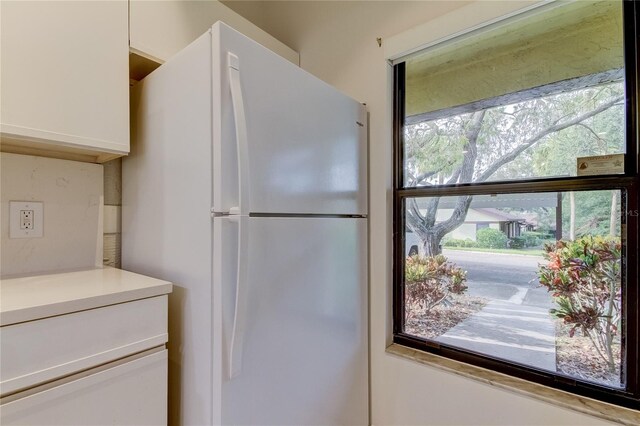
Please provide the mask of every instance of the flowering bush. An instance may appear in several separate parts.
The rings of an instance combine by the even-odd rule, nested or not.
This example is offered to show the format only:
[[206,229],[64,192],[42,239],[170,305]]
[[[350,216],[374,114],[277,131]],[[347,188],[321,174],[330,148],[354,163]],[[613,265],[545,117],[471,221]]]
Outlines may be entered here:
[[449,294],[461,294],[466,291],[466,272],[447,260],[442,254],[431,257],[415,256],[408,257],[405,264],[405,302],[406,321],[418,313],[428,313],[432,308],[442,303],[446,303]]
[[540,265],[538,273],[540,283],[552,293],[558,307],[550,312],[572,327],[570,331],[571,338],[578,329],[589,338],[599,355],[606,362],[610,372],[615,372],[615,362],[612,348],[614,341],[619,339],[618,333],[621,315],[621,245],[618,239],[588,236],[573,241],[559,241],[554,244],[545,244],[545,258],[549,261],[547,265]]

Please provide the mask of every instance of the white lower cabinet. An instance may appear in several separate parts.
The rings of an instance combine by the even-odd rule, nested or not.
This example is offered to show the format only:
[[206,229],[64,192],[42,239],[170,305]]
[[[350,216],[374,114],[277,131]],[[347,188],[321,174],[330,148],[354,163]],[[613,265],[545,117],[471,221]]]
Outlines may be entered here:
[[159,296],[56,316],[35,321],[29,321],[0,327],[0,391],[2,395],[13,393],[53,380],[159,346],[163,346],[167,341],[167,296]]
[[[168,362],[166,346],[168,339],[168,294],[161,294],[118,303],[111,302],[119,291],[102,291],[108,295],[88,297],[96,289],[105,289],[112,286],[127,294],[126,278],[141,280],[129,273],[114,283],[106,282],[76,288],[78,300],[70,295],[65,302],[70,309],[60,314],[52,314],[61,303],[25,308],[23,312],[41,311],[39,315],[20,317],[13,308],[28,293],[20,289],[42,278],[34,277],[30,283],[5,281],[2,288],[3,302],[0,307],[13,316],[1,317],[0,338],[0,426],[27,425],[51,426],[128,425],[167,425],[167,396]],[[95,302],[96,298],[104,299],[104,307]],[[167,284],[158,280],[159,285]]]
[[132,357],[69,377],[43,386],[4,398],[7,402],[0,405],[0,425],[61,425],[123,425],[166,425],[167,421],[166,407],[167,389],[167,350],[163,349],[140,357]]

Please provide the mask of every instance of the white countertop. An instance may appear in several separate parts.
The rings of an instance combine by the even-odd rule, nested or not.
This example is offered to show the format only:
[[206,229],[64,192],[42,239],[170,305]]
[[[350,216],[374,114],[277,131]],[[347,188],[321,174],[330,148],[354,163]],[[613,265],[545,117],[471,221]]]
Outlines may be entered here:
[[172,283],[114,268],[104,268],[89,270],[0,280],[0,326],[33,320],[150,297],[166,294],[172,292]]

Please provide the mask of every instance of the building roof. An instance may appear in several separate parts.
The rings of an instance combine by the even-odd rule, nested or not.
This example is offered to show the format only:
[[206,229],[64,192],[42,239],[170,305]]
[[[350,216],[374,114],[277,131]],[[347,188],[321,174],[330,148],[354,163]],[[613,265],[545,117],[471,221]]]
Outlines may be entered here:
[[500,221],[526,221],[525,217],[520,216],[516,216],[507,212],[504,212],[494,208],[475,208],[474,210],[482,212],[486,214],[494,217]]

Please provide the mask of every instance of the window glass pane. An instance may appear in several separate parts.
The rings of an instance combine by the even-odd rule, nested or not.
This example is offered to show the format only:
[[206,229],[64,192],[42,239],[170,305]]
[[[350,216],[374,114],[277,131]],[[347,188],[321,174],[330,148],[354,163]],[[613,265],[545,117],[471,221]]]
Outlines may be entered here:
[[577,175],[581,163],[581,174],[609,174],[622,173],[623,160],[618,157],[597,170],[577,158],[625,153],[624,72],[622,2],[601,1],[567,3],[495,28],[433,48],[406,61],[405,66],[404,185],[408,187],[477,182],[513,180]]
[[621,225],[625,219],[623,190],[576,192],[409,198],[405,199],[405,261],[404,268],[405,314],[404,333],[496,358],[614,388],[624,388],[624,379],[621,367],[622,317]]
[[[404,164],[405,187],[477,182],[502,181],[548,177],[576,176],[579,172],[577,158],[625,153],[624,88],[623,81],[525,101],[474,112],[451,116],[404,126],[405,159]],[[596,174],[620,173],[624,158],[612,157],[607,168],[596,170]]]

